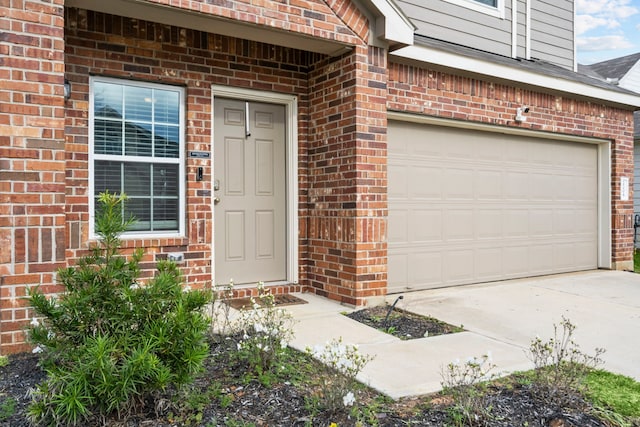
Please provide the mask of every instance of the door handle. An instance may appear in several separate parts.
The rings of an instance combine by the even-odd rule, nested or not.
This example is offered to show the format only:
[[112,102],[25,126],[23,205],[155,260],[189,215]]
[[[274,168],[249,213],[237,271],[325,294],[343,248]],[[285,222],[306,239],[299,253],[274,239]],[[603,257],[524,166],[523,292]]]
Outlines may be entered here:
[[218,197],[214,197],[213,201],[214,203],[214,205],[216,205],[222,200]]

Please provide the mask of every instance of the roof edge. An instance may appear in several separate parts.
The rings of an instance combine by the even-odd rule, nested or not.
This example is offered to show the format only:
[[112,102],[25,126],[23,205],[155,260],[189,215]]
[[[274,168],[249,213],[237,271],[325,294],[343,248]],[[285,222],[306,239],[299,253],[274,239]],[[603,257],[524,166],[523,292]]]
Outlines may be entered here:
[[376,37],[392,44],[397,44],[405,46],[413,45],[414,41],[414,33],[416,29],[407,16],[393,0],[361,0],[364,5],[376,16]]

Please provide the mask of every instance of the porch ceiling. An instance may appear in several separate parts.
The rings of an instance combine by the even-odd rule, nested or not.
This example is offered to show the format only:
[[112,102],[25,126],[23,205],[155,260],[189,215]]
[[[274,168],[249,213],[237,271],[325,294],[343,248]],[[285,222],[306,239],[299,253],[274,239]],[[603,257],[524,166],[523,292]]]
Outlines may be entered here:
[[65,7],[73,7],[101,12],[131,18],[154,22],[239,38],[308,51],[334,56],[339,55],[351,49],[351,46],[334,41],[311,37],[300,34],[267,27],[242,23],[219,17],[138,0],[65,0]]

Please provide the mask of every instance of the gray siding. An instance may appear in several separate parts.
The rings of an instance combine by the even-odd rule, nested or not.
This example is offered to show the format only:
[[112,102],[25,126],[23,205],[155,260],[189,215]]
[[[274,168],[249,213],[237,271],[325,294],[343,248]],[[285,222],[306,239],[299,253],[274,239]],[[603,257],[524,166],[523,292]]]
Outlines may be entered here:
[[506,56],[511,56],[511,17],[510,0],[507,0],[507,9],[505,13],[505,19],[495,17],[441,0],[399,0],[396,2],[417,28],[416,33],[422,35],[478,49]]
[[[397,0],[396,2],[417,28],[416,33],[422,35],[505,56],[512,56],[512,4],[517,1],[517,57],[526,57],[526,37],[527,31],[526,0],[505,0],[504,19],[486,14],[472,9],[442,0]],[[531,0],[531,38],[530,43],[531,57],[541,59],[571,69],[573,68],[574,43],[573,38],[573,0]]]
[[624,88],[635,92],[640,93],[640,60],[634,65],[629,70],[619,82],[619,85]]
[[517,45],[517,57],[524,58],[526,57],[526,0],[517,0],[517,32],[518,36]]
[[531,13],[531,57],[541,59],[568,68],[573,68],[574,43],[573,16],[573,0],[532,0]]

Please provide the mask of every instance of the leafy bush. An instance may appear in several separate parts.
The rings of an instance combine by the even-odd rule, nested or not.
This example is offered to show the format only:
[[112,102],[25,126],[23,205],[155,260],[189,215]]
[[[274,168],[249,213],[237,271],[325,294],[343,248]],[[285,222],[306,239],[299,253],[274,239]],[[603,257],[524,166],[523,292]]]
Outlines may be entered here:
[[34,318],[28,334],[37,352],[41,352],[48,379],[39,386],[30,409],[30,415],[34,421],[51,425],[78,424],[94,413],[104,415],[116,412],[120,417],[151,393],[172,386],[179,387],[189,383],[200,370],[208,352],[207,338],[208,322],[202,310],[210,299],[210,293],[203,291],[183,291],[179,271],[174,262],[159,261],[157,274],[145,284],[138,282],[143,251],[137,249],[130,259],[120,254],[120,235],[133,221],[121,218],[125,197],[104,193],[99,196],[100,205],[96,220],[96,231],[100,237],[98,244],[74,266],[59,271],[59,279],[66,291],[57,298],[48,298],[36,288],[29,295],[30,303],[38,315],[43,317],[42,322]]
[[232,356],[239,362],[244,364],[249,376],[256,376],[264,385],[269,385],[276,368],[281,367],[285,357],[288,345],[293,336],[293,319],[290,313],[275,306],[275,298],[260,281],[257,286],[258,294],[257,299],[251,298],[251,308],[240,311],[232,329],[238,331],[235,335],[238,339],[237,344],[237,351]]
[[323,346],[318,345],[313,348],[307,348],[306,352],[329,368],[323,375],[323,380],[318,389],[317,402],[321,409],[333,412],[338,412],[355,404],[356,398],[354,391],[358,385],[356,377],[373,358],[370,356],[361,354],[356,346],[344,344],[341,338],[330,341]]
[[533,386],[532,390],[538,398],[561,405],[567,405],[571,403],[574,393],[584,391],[584,379],[589,372],[602,363],[601,356],[606,350],[596,347],[594,356],[583,352],[573,338],[576,327],[571,321],[563,317],[559,326],[554,323],[554,336],[547,341],[543,341],[539,336],[531,342],[528,355],[535,365]]
[[480,385],[481,382],[490,380],[493,376],[489,372],[496,367],[492,362],[491,354],[488,352],[480,357],[470,357],[463,363],[457,360],[446,365],[441,372],[443,392],[451,394],[454,403],[449,413],[455,426],[474,425],[489,421],[491,417],[490,410],[485,403],[485,394]]

